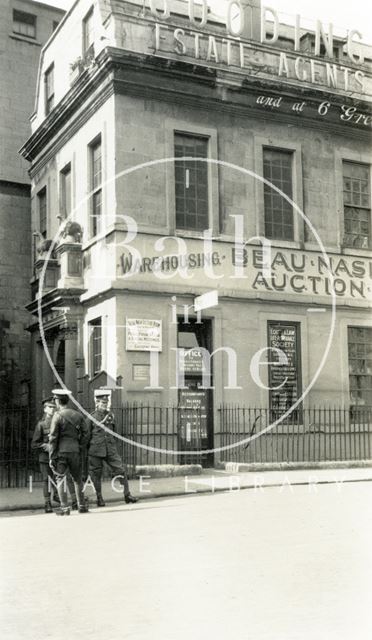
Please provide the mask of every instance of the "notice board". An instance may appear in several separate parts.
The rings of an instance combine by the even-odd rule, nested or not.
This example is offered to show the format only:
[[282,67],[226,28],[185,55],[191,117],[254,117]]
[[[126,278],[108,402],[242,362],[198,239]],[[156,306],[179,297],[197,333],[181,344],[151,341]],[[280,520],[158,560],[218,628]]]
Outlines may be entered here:
[[301,365],[301,357],[300,324],[293,322],[281,322],[268,321],[268,347],[279,349],[285,354],[287,361],[286,365],[279,361],[279,355],[271,350],[269,354],[270,365],[269,366],[269,385],[270,389],[269,394],[270,408],[279,412],[283,413],[291,407],[302,394]]

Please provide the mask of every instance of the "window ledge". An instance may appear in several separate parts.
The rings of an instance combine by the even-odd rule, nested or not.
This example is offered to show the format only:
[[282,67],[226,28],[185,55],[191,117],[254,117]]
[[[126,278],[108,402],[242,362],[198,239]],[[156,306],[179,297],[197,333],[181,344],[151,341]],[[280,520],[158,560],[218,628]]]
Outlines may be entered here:
[[[204,231],[189,230],[183,229],[177,229],[173,232],[176,237],[194,239],[203,239],[203,235]],[[212,231],[212,236],[215,240],[219,239],[219,238],[218,234],[215,235]]]
[[289,241],[285,240],[281,240],[271,239],[269,238],[267,239],[271,246],[275,248],[292,249],[301,249],[305,248],[303,242],[298,241],[294,240]]
[[17,34],[12,32],[9,35],[10,38],[28,43],[40,47],[42,46],[41,42],[40,42],[33,38],[26,36],[21,35],[23,34]]
[[355,248],[347,247],[342,247],[340,248],[340,252],[344,255],[371,258],[372,254],[372,249]]

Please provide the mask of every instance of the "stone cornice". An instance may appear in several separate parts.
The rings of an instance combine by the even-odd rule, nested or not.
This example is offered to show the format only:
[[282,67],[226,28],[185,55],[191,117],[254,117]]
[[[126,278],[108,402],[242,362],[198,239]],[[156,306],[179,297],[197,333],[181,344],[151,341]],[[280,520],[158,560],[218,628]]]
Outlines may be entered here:
[[[80,297],[85,290],[81,289],[75,289],[72,291],[68,289],[53,289],[42,296],[41,304],[42,314],[51,311],[52,306],[56,306],[61,305],[61,311],[63,311],[63,305],[67,303],[72,304],[76,306],[80,306]],[[35,316],[37,316],[38,312],[39,299],[34,299],[26,305],[26,309]]]
[[340,123],[269,110],[264,111],[247,104],[247,96],[257,91],[263,95],[283,96],[294,101],[307,100],[315,105],[327,100],[340,105],[356,106],[367,113],[371,112],[371,104],[343,95],[317,88],[311,89],[300,84],[292,86],[278,80],[270,80],[248,76],[239,76],[224,69],[202,67],[182,60],[174,60],[142,54],[135,54],[121,49],[107,48],[97,57],[95,69],[84,71],[67,94],[21,149],[22,156],[35,163],[31,170],[31,177],[63,146],[107,99],[115,93],[148,98],[153,98],[206,110],[212,109],[238,115],[250,115],[262,119],[274,116],[276,121],[294,125],[320,128],[344,135],[351,135],[356,138],[366,140],[371,139],[371,129],[359,127],[350,123]]

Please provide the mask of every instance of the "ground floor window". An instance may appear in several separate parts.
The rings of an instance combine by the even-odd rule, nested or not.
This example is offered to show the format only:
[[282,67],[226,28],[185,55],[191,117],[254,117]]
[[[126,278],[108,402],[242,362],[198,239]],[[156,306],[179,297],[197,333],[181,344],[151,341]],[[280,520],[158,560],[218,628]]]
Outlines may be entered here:
[[97,374],[101,371],[102,367],[102,321],[101,317],[89,322],[90,353],[90,363],[91,375],[93,376]]
[[351,406],[372,406],[372,328],[366,327],[348,327],[348,342],[349,374],[350,400]]

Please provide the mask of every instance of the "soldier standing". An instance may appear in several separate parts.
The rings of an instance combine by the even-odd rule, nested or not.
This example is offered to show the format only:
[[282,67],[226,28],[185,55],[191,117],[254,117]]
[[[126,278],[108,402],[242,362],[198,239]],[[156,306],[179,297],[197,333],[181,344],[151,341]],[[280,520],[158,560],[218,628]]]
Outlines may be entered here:
[[[126,503],[135,503],[139,500],[130,494],[126,465],[122,461],[118,453],[116,445],[116,438],[102,427],[97,425],[93,420],[87,420],[87,445],[89,472],[96,492],[97,506],[100,507],[106,506],[102,495],[102,482],[103,462],[106,462],[116,476],[120,476],[120,482],[124,488],[124,499]],[[96,420],[113,431],[115,430],[114,417],[113,413],[108,410],[108,406],[110,395],[110,390],[95,390],[95,398],[96,410],[91,414]]]
[[58,492],[60,500],[60,509],[56,510],[57,515],[70,515],[70,509],[67,501],[66,482],[66,476],[69,471],[74,481],[79,513],[85,513],[89,510],[84,504],[83,487],[81,472],[81,448],[84,444],[85,428],[84,420],[80,413],[67,407],[69,398],[73,394],[66,389],[56,389],[52,391],[57,409],[52,419],[49,441],[50,445],[50,465],[56,476]]
[[[39,452],[38,459],[40,471],[42,476],[43,486],[43,492],[45,504],[45,513],[53,513],[51,501],[52,497],[51,485],[55,484],[53,472],[49,465],[49,437],[52,419],[56,406],[51,396],[42,401],[44,413],[42,419],[38,421],[33,436],[31,444],[32,450]],[[59,502],[58,494],[55,489],[53,497],[56,502]]]

